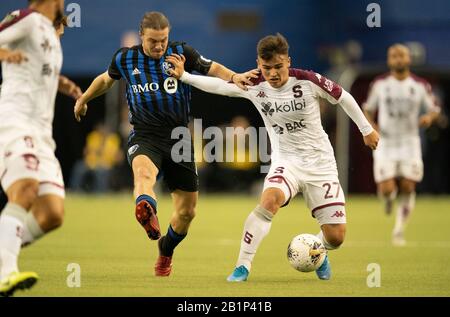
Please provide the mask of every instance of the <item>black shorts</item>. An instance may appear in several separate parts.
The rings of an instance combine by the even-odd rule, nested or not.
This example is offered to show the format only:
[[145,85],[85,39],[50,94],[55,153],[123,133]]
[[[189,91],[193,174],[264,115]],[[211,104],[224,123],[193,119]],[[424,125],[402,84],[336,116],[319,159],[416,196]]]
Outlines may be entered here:
[[141,155],[147,156],[155,165],[159,169],[158,179],[162,176],[170,191],[180,190],[188,192],[197,192],[199,187],[199,181],[193,153],[193,146],[191,141],[190,148],[189,159],[180,162],[176,162],[172,159],[171,152],[173,143],[169,143],[161,138],[138,132],[133,132],[128,139],[128,147],[127,156],[128,162],[132,167],[132,162],[135,157]]

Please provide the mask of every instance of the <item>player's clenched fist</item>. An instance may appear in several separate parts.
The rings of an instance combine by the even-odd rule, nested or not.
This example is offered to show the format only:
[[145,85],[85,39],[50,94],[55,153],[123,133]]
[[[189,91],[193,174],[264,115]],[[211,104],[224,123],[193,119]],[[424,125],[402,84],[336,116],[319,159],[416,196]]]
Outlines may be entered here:
[[173,68],[172,66],[168,71],[170,75],[178,79],[183,75],[184,71],[184,64],[186,60],[185,56],[183,55],[173,54],[171,55],[166,57],[166,61],[172,64]]
[[82,97],[77,100],[75,105],[74,108],[74,115],[77,121],[80,122],[81,120],[81,116],[85,116],[87,112],[88,107]]
[[376,149],[380,138],[378,132],[374,130],[373,132],[366,136],[364,136],[364,141],[365,145],[374,150]]

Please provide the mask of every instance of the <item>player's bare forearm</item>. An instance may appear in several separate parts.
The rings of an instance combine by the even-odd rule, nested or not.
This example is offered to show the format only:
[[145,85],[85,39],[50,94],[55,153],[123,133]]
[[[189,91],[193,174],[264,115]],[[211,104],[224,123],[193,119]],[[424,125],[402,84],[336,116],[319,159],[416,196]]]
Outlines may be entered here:
[[114,84],[115,80],[113,79],[112,79],[106,72],[96,77],[89,87],[81,97],[80,99],[84,102],[87,103],[93,99],[106,93]]
[[76,100],[81,97],[82,93],[81,88],[68,78],[64,76],[60,75],[59,80],[58,90],[59,92],[68,96],[71,97]]
[[423,115],[419,118],[419,126],[424,128],[428,128],[436,121],[439,116],[439,112],[437,111],[431,111]]
[[94,80],[84,94],[79,97],[74,107],[74,115],[77,121],[81,121],[81,117],[86,115],[87,111],[87,103],[93,99],[103,94],[113,86],[115,80],[111,78],[107,72],[106,72],[98,76]]
[[212,64],[208,73],[208,76],[219,78],[226,81],[231,81],[232,77],[235,73],[223,65],[219,63],[215,62],[212,62]]
[[246,86],[252,86],[253,84],[251,81],[252,78],[257,78],[259,74],[257,70],[253,70],[240,74],[239,74],[216,62],[213,62],[209,71],[208,76],[216,77],[226,81],[231,81],[240,88],[244,90],[248,90]]
[[18,51],[13,51],[8,49],[2,48],[0,48],[0,61],[5,62],[19,64],[28,60],[27,58],[22,52]]

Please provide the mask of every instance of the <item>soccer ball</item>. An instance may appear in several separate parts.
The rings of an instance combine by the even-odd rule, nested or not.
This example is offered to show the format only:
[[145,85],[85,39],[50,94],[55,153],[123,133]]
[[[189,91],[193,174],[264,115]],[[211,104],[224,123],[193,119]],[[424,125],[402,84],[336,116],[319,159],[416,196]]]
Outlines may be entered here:
[[311,234],[300,234],[292,239],[288,247],[287,255],[289,262],[293,268],[299,271],[304,272],[309,272],[317,270],[323,263],[326,257],[327,251],[322,242],[319,238]]

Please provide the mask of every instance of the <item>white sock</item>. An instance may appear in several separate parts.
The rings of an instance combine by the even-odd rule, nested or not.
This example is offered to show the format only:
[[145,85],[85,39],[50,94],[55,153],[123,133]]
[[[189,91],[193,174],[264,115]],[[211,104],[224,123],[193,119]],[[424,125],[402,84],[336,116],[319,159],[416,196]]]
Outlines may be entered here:
[[403,234],[408,220],[415,205],[415,199],[417,193],[413,192],[408,194],[400,194],[399,199],[399,205],[397,210],[396,221],[393,233],[395,235],[399,234]]
[[324,245],[327,250],[334,250],[339,248],[332,245],[329,243],[328,242],[325,238],[322,229],[316,236],[322,241]]
[[23,230],[25,219],[27,215],[27,211],[20,206],[9,202],[5,207],[0,217],[0,278],[3,278],[13,272],[18,272],[18,266],[17,261],[21,246],[22,240]]
[[36,240],[37,240],[45,234],[38,223],[33,213],[29,212],[26,216],[22,241],[22,247],[30,244]]
[[259,205],[250,213],[247,219],[244,226],[243,235],[239,256],[236,267],[243,265],[250,271],[252,262],[258,248],[263,239],[269,232],[271,227],[273,215],[272,213]]

